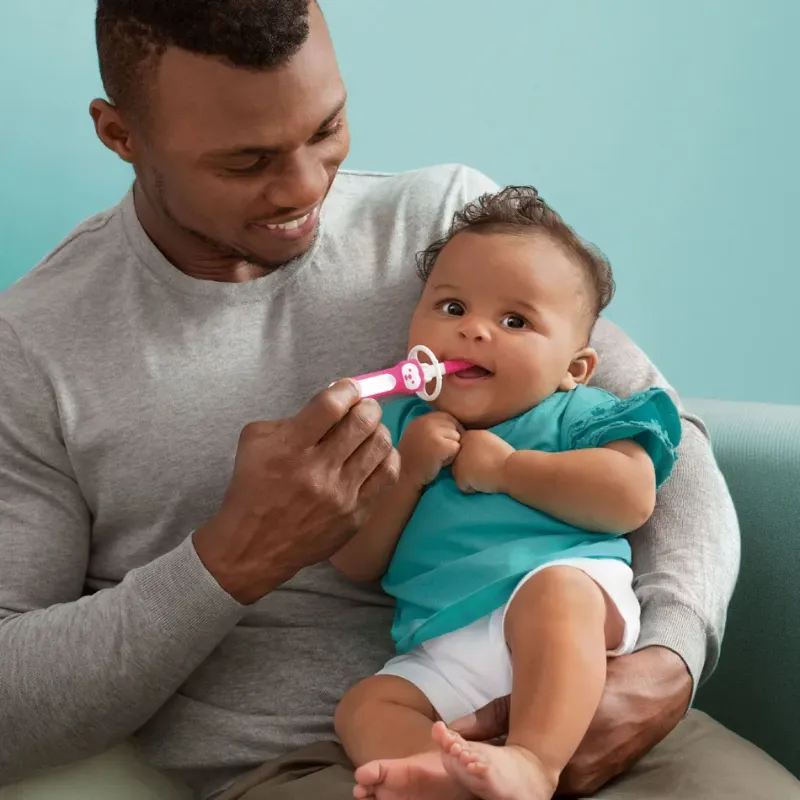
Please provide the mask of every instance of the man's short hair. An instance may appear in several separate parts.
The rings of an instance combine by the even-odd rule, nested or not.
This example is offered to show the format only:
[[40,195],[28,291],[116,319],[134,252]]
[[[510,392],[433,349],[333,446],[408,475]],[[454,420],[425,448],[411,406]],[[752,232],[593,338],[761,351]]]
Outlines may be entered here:
[[117,107],[135,113],[145,112],[147,83],[165,50],[170,47],[177,47],[199,55],[215,57],[233,66],[254,70],[267,70],[283,66],[302,46],[309,34],[309,0],[97,0],[96,33],[101,76],[107,96]]

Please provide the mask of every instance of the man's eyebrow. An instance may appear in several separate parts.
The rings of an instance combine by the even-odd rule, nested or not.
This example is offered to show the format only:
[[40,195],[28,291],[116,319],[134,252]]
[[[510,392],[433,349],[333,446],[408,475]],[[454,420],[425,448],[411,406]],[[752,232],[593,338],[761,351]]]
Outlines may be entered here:
[[[204,159],[211,159],[234,156],[253,156],[274,155],[281,152],[280,148],[272,148],[256,145],[245,146],[247,145],[242,146],[210,151],[203,156]],[[344,109],[347,101],[346,97],[320,124],[317,129],[318,133],[322,131],[329,126]]]
[[317,129],[319,132],[323,130],[329,126],[343,110],[347,102],[347,98],[345,97],[330,115],[324,119]]

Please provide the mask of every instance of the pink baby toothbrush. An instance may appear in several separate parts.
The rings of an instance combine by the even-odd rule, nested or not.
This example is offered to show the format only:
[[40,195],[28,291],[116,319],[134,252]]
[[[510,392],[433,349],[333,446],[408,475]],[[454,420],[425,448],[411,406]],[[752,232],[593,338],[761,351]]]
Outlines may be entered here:
[[[352,378],[359,386],[362,398],[376,398],[394,394],[416,394],[425,401],[431,402],[439,396],[443,383],[443,376],[470,368],[474,364],[464,361],[450,361],[440,362],[429,348],[419,345],[411,349],[407,359],[386,370],[367,374]],[[436,384],[433,392],[427,392],[426,385],[434,380]],[[419,360],[419,354],[425,354],[431,363],[424,363]]]

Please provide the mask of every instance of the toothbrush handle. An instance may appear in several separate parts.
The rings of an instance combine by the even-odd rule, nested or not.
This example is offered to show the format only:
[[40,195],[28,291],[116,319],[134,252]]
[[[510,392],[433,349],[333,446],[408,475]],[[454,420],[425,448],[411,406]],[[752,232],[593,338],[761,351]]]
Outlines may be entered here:
[[[433,370],[432,366],[428,364],[422,364],[413,358],[398,363],[392,368],[358,376],[352,379],[359,385],[362,398],[378,398],[395,394],[416,394],[423,389],[428,381],[433,380],[435,376],[426,374],[426,368]],[[469,362],[459,361],[448,361],[438,365],[442,375],[449,374],[465,369],[473,365]]]
[[362,398],[377,398],[399,393],[408,394],[414,394],[425,384],[420,364],[416,361],[406,360],[389,369],[359,376],[352,379],[359,385]]
[[398,376],[395,368],[371,373],[355,377],[352,380],[358,384],[360,389],[362,398],[377,398],[389,395],[395,393],[398,387]]

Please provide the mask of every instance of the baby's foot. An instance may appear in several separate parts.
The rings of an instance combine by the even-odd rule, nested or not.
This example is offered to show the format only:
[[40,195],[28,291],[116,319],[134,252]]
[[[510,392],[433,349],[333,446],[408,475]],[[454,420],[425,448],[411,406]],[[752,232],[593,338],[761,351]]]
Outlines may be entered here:
[[441,749],[442,761],[447,772],[471,794],[485,800],[549,800],[553,797],[557,784],[555,777],[549,775],[540,761],[532,752],[515,745],[498,746],[468,742],[440,722],[434,725],[433,738]]
[[469,800],[472,796],[471,792],[445,770],[442,756],[437,750],[401,759],[371,761],[355,771],[357,785],[352,793],[359,800],[370,798],[377,800]]

